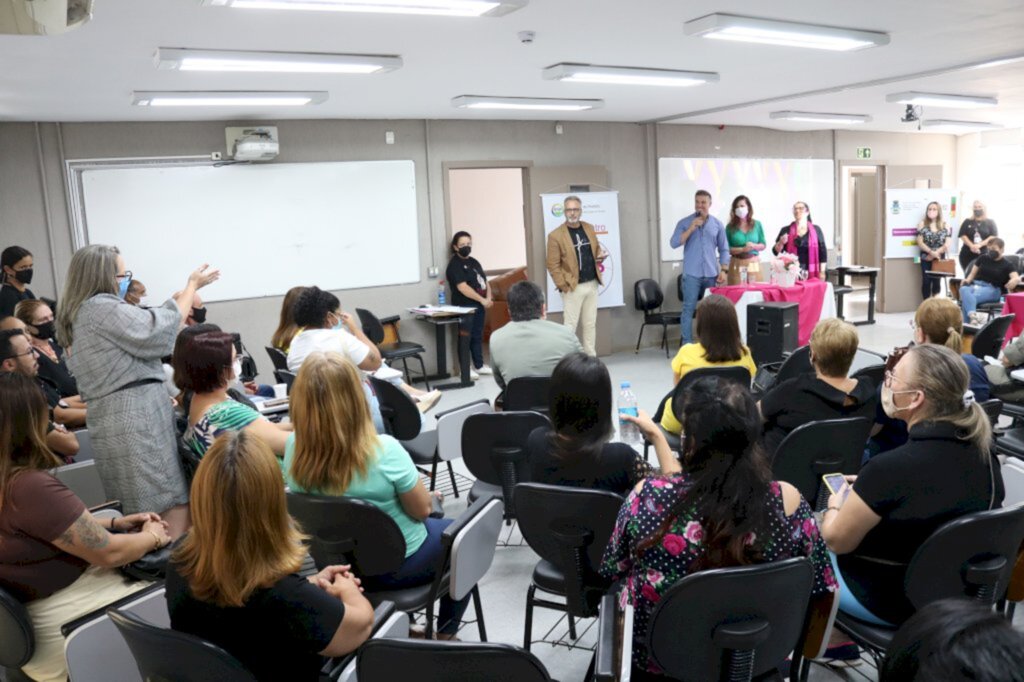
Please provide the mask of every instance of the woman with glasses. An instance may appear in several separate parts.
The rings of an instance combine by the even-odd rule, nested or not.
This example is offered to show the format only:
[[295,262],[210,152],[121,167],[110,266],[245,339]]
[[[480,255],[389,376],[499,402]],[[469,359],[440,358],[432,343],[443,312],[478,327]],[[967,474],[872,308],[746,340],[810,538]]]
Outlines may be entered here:
[[820,227],[812,222],[809,206],[804,201],[797,201],[793,207],[794,221],[788,226],[782,228],[771,251],[776,255],[786,252],[797,256],[801,270],[806,271],[811,279],[819,278],[824,280],[826,276],[827,250],[823,233]]
[[963,515],[999,507],[1005,494],[998,461],[990,451],[992,432],[990,421],[969,389],[969,373],[960,356],[950,349],[930,343],[910,348],[885,375],[881,399],[886,415],[906,421],[910,432],[907,444],[871,459],[856,476],[847,477],[853,490],[830,496],[822,522],[822,534],[829,548],[836,556],[841,588],[840,609],[861,620],[878,625],[900,624],[915,611],[904,594],[904,578],[911,558],[928,537],[942,525]]
[[76,251],[71,261],[57,319],[57,339],[68,352],[67,365],[76,378],[82,397],[89,405],[88,423],[98,469],[108,498],[121,500],[125,513],[156,509],[168,523],[173,537],[180,535],[188,526],[188,492],[177,449],[173,408],[163,384],[162,358],[171,355],[181,322],[191,311],[195,292],[219,278],[219,272],[204,265],[192,272],[184,289],[176,297],[148,310],[123,301],[132,276],[116,247],[94,244]]

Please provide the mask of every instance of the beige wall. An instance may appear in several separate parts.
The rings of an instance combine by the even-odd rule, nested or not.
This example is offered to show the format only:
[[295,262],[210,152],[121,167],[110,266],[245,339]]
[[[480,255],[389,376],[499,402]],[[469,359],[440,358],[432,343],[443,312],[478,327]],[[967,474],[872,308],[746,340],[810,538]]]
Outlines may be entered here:
[[450,233],[466,230],[473,235],[473,255],[488,271],[513,269],[527,264],[524,218],[523,175],[525,168],[475,168],[471,169],[450,169],[448,177],[448,197],[451,216]]

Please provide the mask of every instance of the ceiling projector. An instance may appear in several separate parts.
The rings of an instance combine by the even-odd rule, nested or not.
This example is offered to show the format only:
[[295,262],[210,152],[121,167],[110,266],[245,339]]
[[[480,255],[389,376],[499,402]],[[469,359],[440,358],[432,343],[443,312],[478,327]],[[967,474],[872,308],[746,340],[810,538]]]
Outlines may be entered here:
[[232,157],[236,161],[271,161],[279,155],[279,143],[268,133],[254,133],[238,139],[234,145]]

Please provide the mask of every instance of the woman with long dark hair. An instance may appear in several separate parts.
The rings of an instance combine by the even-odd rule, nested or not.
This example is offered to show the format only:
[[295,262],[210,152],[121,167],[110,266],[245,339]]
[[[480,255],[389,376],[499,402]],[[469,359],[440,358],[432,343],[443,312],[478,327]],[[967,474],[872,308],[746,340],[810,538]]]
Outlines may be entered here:
[[11,246],[4,249],[0,255],[0,301],[0,319],[14,314],[14,308],[19,302],[37,298],[28,287],[33,277],[33,257],[31,252],[21,246]]
[[[650,472],[649,467],[632,447],[624,443],[608,441],[614,434],[612,419],[612,391],[610,377],[606,366],[597,358],[578,351],[563,358],[553,371],[549,391],[550,412],[553,428],[540,427],[531,433],[528,442],[533,480],[541,483],[601,489],[624,495]],[[655,427],[645,412],[635,422],[641,424],[648,423],[653,442],[663,467],[678,469],[678,462],[671,454],[663,433]]]
[[661,671],[649,657],[644,643],[648,621],[656,603],[674,584],[691,573],[706,569],[772,562],[807,555],[815,566],[814,594],[836,590],[833,572],[810,507],[791,484],[771,480],[770,469],[758,443],[761,426],[754,401],[746,388],[711,376],[695,382],[686,392],[678,413],[683,424],[682,471],[665,477],[648,478],[636,486],[623,506],[602,561],[601,573],[610,580],[624,580],[626,595],[634,607],[633,666],[640,676],[660,675]]
[[731,257],[727,277],[728,285],[741,284],[740,268],[746,268],[748,278],[748,282],[758,281],[760,277],[760,254],[766,247],[766,241],[761,222],[754,218],[754,210],[750,199],[744,195],[739,195],[732,201],[726,232]]
[[475,308],[476,312],[472,317],[464,316],[460,319],[460,336],[469,336],[469,345],[473,369],[471,373],[474,380],[480,375],[493,374],[491,368],[484,363],[482,345],[486,312],[493,304],[491,289],[482,265],[470,255],[472,250],[472,236],[467,231],[459,231],[454,234],[450,244],[452,255],[445,272],[448,285],[452,293],[451,303],[455,305]]

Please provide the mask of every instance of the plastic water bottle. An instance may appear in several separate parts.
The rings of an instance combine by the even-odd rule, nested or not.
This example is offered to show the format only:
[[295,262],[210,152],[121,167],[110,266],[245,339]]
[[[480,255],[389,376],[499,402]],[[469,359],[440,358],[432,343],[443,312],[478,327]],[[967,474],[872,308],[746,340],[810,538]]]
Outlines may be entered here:
[[446,296],[445,284],[444,281],[440,281],[439,284],[437,297],[438,305],[441,306],[445,306],[447,301]]
[[[618,411],[620,415],[629,415],[634,417],[638,416],[638,405],[636,397],[632,391],[630,382],[622,382],[620,386],[620,392],[618,398]],[[641,444],[642,440],[638,426],[633,423],[620,419],[619,423],[620,441],[632,446]]]
[[739,275],[740,285],[745,286],[748,284],[748,268],[742,265],[739,269]]

